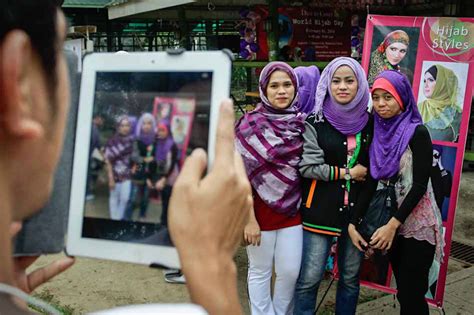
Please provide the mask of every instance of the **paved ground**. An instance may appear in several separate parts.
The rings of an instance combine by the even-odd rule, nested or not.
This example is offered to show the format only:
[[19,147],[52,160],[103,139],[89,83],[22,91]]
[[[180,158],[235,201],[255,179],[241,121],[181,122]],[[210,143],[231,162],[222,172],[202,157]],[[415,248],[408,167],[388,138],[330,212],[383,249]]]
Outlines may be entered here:
[[[86,202],[85,215],[88,217],[110,219],[109,208],[109,191],[106,183],[101,183],[97,188],[95,192],[95,199]],[[161,204],[161,200],[156,193],[153,198],[150,198],[149,204],[147,209],[146,218],[141,222],[159,223],[162,209]],[[133,213],[133,219],[138,221],[139,211],[138,204]]]
[[[474,267],[470,267],[448,275],[447,279],[445,295],[443,308],[446,314],[466,315],[470,315],[474,314],[474,298],[473,294],[474,286]],[[392,315],[399,314],[400,311],[398,303],[394,299],[394,295],[388,295],[373,301],[367,302],[359,305],[358,308],[357,314],[363,314],[374,315],[381,314]],[[436,308],[432,308],[429,314],[440,314],[443,312]]]

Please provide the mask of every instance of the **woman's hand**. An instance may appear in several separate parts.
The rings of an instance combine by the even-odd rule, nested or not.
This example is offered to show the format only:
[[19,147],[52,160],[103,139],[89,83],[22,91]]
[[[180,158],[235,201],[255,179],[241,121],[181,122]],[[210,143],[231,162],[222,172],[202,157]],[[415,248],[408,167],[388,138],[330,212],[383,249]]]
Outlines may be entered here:
[[161,178],[156,182],[155,187],[156,190],[159,191],[163,190],[166,184],[166,179],[167,178],[163,177]]
[[388,250],[391,248],[397,229],[402,223],[396,219],[392,217],[389,222],[385,225],[377,229],[374,233],[371,238],[370,244],[372,248],[383,250]]
[[137,164],[133,164],[133,165],[131,169],[131,173],[132,175],[136,174],[137,168]]
[[353,179],[357,181],[365,181],[367,174],[367,168],[364,166],[360,164],[358,164],[349,170],[349,172],[352,178]]
[[115,182],[114,178],[109,176],[108,184],[109,186],[109,190],[114,190],[115,186]]
[[355,247],[358,248],[359,251],[364,252],[365,252],[365,249],[367,249],[368,245],[366,241],[364,239],[359,233],[356,228],[354,224],[350,223],[348,227],[348,232],[352,242]]
[[257,221],[251,219],[247,224],[244,229],[244,239],[247,245],[259,246],[261,241],[261,231],[259,225]]
[[109,190],[113,190],[115,187],[115,182],[113,174],[113,168],[109,160],[106,159],[105,162],[107,170],[108,178],[108,180]]
[[146,184],[149,189],[153,189],[153,184],[151,180],[150,179],[146,179]]

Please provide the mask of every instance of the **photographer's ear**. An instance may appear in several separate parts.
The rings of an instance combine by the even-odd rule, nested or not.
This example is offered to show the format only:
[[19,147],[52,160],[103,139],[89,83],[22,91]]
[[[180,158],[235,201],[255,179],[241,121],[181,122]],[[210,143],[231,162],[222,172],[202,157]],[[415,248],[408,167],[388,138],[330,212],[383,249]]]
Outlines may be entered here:
[[30,40],[26,33],[20,30],[13,30],[8,33],[0,44],[0,139],[4,137],[10,137],[26,139],[36,138],[44,133],[44,129],[40,123],[34,117],[34,103],[32,95],[32,87],[35,83],[33,79],[37,76],[32,76],[32,72],[37,68],[33,66],[34,53]]

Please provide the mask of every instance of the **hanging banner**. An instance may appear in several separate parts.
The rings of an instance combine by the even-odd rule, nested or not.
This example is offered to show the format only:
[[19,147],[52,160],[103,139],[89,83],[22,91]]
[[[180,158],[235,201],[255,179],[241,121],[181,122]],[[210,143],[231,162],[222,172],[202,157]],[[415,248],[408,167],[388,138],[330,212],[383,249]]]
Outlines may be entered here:
[[168,126],[170,126],[170,131],[178,149],[178,157],[180,168],[184,163],[190,139],[194,114],[195,113],[196,101],[194,97],[182,97],[156,96],[154,100],[153,109],[153,115],[158,123],[164,123]]
[[[434,263],[430,271],[429,288],[426,296],[429,303],[442,308],[455,214],[469,120],[474,78],[474,18],[420,17],[407,17],[368,15],[362,58],[362,65],[368,75],[370,86],[378,74],[385,69],[394,69],[406,74],[412,84],[414,94],[425,125],[429,131],[433,142],[432,182],[435,198],[443,219],[443,232],[445,240],[444,257],[440,266]],[[363,285],[391,293],[396,292],[387,256],[379,254],[364,261],[361,272],[361,281]]]
[[[351,18],[350,11],[346,10],[336,10],[328,8],[302,7],[279,7],[279,53],[284,59],[289,58],[293,61],[299,61],[303,60],[308,61],[329,61],[340,56],[350,56],[351,52]],[[257,35],[259,50],[257,53],[257,60],[268,60],[268,53],[267,32],[270,30],[265,30],[265,25],[269,25],[268,14],[268,7],[264,6],[256,6],[255,11],[261,17],[261,21],[257,25]]]

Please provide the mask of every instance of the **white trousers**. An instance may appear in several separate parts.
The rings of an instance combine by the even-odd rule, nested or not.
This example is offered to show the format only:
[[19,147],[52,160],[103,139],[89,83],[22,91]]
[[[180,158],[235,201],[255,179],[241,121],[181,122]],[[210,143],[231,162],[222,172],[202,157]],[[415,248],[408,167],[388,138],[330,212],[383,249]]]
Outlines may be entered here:
[[[295,286],[300,270],[302,251],[303,230],[301,225],[300,225],[272,231],[262,231],[261,236],[261,242],[260,246],[247,246],[247,253],[249,261],[248,278],[248,285],[251,313],[253,315],[274,315],[293,314],[293,299],[295,290]],[[272,300],[271,293],[271,283],[273,264],[275,264],[275,273],[276,275]]]
[[109,204],[110,218],[113,220],[122,220],[124,216],[127,204],[129,200],[131,191],[131,180],[127,180],[119,183],[116,183],[114,189],[110,191]]

